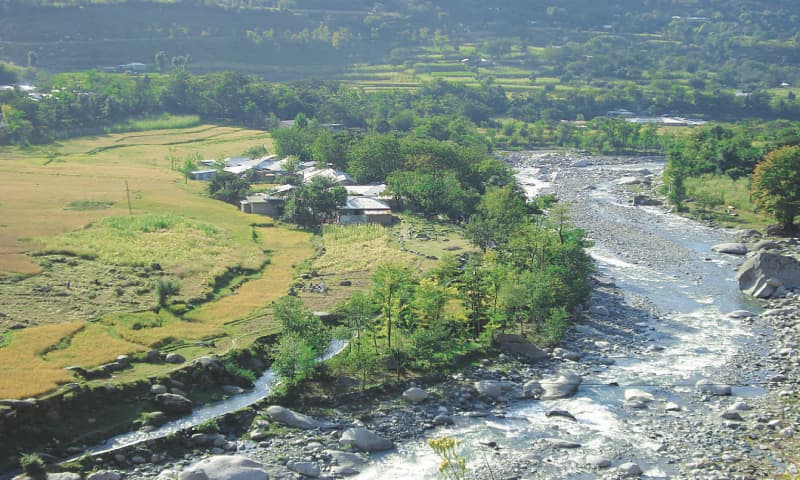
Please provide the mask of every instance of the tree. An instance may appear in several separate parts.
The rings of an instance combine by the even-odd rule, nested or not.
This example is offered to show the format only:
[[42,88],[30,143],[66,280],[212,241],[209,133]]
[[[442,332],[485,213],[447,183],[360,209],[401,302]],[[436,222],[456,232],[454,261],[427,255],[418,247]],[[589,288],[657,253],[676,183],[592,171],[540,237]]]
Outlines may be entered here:
[[234,204],[247,195],[250,187],[249,183],[236,175],[225,171],[219,171],[208,185],[207,190],[209,195],[213,198]]
[[286,203],[283,216],[284,220],[294,223],[305,228],[317,227],[326,219],[333,217],[338,207],[346,202],[347,196],[346,189],[342,186],[334,183],[328,178],[319,176],[293,190],[292,194]]
[[796,231],[795,218],[800,212],[800,146],[785,146],[769,152],[760,163],[756,165],[751,184],[753,200],[757,208],[774,216],[779,222],[783,231],[789,233]]
[[283,333],[273,351],[273,358],[272,369],[280,378],[290,384],[294,384],[307,377],[313,369],[316,362],[317,354],[312,346],[306,341],[304,337],[294,332]]
[[338,308],[338,313],[344,317],[346,326],[355,336],[355,341],[350,343],[351,352],[354,343],[357,348],[361,348],[361,343],[362,331],[370,329],[371,324],[376,308],[369,296],[361,292],[357,292],[350,297],[347,301]]
[[465,232],[466,237],[483,250],[502,246],[508,241],[512,231],[529,216],[529,209],[524,194],[515,185],[511,186],[489,188],[481,198],[476,208],[476,213],[471,216]]
[[329,164],[339,168],[345,167],[346,150],[345,145],[330,132],[326,129],[322,129],[316,137],[310,148],[312,159],[317,163],[320,168],[326,168]]
[[293,334],[304,340],[315,352],[315,356],[323,352],[326,348],[330,339],[328,331],[320,318],[316,316],[307,308],[299,298],[292,296],[284,296],[274,302],[272,308],[273,314],[273,318],[281,324],[283,335],[288,335]]
[[157,70],[163,73],[169,68],[170,60],[168,56],[165,52],[160,50],[156,53],[154,58]]
[[411,278],[411,273],[406,267],[391,263],[382,263],[377,268],[373,276],[373,294],[379,305],[386,326],[387,338],[387,350],[391,351],[392,345],[392,331],[394,324],[399,316],[405,300],[402,294],[404,289],[407,289]]

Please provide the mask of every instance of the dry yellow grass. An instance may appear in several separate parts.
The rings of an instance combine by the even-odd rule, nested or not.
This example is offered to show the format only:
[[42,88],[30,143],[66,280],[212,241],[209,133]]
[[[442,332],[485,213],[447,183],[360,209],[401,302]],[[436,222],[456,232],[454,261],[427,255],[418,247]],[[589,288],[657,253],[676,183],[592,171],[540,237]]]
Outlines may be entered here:
[[225,322],[245,317],[257,308],[267,304],[285,294],[294,274],[293,268],[313,253],[310,240],[311,234],[279,227],[259,228],[259,235],[265,247],[276,254],[270,256],[270,263],[265,269],[261,278],[249,281],[240,287],[234,294],[202,307],[188,314],[187,319],[220,325]]
[[[149,212],[165,213],[171,212],[212,223],[222,222],[223,227],[237,230],[232,235],[246,238],[249,234],[248,221],[244,215],[236,215],[232,207],[196,195],[204,186],[196,182],[185,185],[177,173],[169,169],[168,156],[183,157],[196,151],[206,158],[234,156],[255,145],[270,144],[268,133],[225,127],[202,126],[191,129],[122,134],[83,138],[67,141],[54,147],[22,149],[9,147],[0,149],[0,273],[31,273],[39,270],[32,261],[25,262],[20,255],[41,247],[37,239],[75,230],[103,217],[128,214],[126,187],[127,181],[134,215]],[[84,200],[109,201],[115,204],[109,209],[84,211],[63,209],[71,202]]]
[[72,381],[72,374],[59,365],[48,362],[41,358],[42,353],[57,344],[64,338],[72,335],[84,326],[84,321],[64,324],[46,325],[13,332],[9,345],[0,348],[0,398],[25,398],[46,392],[54,388],[59,384]]
[[68,346],[50,352],[43,356],[43,360],[55,367],[63,368],[71,365],[75,365],[88,368],[113,361],[121,354],[130,354],[146,350],[143,346],[132,343],[118,337],[109,327],[96,323],[89,323],[80,331],[73,336]]

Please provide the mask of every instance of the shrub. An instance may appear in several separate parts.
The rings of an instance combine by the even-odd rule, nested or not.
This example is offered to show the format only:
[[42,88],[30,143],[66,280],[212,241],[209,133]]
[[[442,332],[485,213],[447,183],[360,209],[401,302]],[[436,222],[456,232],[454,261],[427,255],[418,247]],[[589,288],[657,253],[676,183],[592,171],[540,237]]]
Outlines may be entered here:
[[46,478],[46,473],[45,464],[42,458],[38,455],[34,453],[30,453],[28,454],[22,454],[20,458],[20,464],[24,472],[33,479],[42,479]]

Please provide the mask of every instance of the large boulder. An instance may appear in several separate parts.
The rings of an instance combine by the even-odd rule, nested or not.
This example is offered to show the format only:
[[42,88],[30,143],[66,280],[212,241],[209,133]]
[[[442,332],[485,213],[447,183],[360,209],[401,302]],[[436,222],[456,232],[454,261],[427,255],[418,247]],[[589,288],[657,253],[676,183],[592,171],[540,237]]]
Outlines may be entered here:
[[742,264],[737,273],[737,278],[740,290],[757,298],[767,298],[776,293],[781,286],[787,289],[800,287],[800,262],[794,258],[764,251],[760,251]]
[[226,456],[226,455],[210,457],[190,466],[180,473],[178,480],[268,480],[269,476],[261,464],[243,456],[237,455]]
[[530,360],[542,360],[548,358],[547,353],[534,345],[524,336],[513,334],[500,334],[495,335],[494,342],[503,353],[519,355]]
[[164,393],[162,394],[156,395],[156,400],[163,408],[166,412],[176,414],[191,413],[193,405],[191,400],[181,395],[170,393]]
[[479,396],[493,400],[498,400],[503,399],[518,385],[513,382],[508,381],[486,380],[475,381],[474,386],[479,395]]
[[296,428],[306,430],[316,429],[320,427],[320,423],[314,419],[305,415],[291,410],[281,406],[274,405],[267,408],[267,413],[271,420]]
[[736,255],[743,255],[747,253],[748,249],[746,245],[742,243],[721,243],[723,244],[718,244],[711,247],[711,250],[720,253],[724,253]]
[[402,395],[403,399],[411,403],[418,403],[422,402],[428,398],[429,394],[424,390],[417,387],[412,387],[404,391]]
[[86,480],[121,480],[122,476],[119,472],[111,470],[100,470],[86,476]]
[[565,398],[572,396],[577,392],[578,388],[582,381],[582,377],[574,372],[568,371],[558,376],[541,380],[540,382],[543,392],[540,398],[543,400],[547,400]]
[[696,383],[696,387],[698,392],[714,396],[730,396],[732,393],[732,388],[728,385],[720,383],[707,379],[701,379]]
[[362,427],[351,428],[345,431],[340,438],[339,442],[342,447],[347,448],[354,448],[359,450],[368,452],[389,450],[395,447],[393,442]]

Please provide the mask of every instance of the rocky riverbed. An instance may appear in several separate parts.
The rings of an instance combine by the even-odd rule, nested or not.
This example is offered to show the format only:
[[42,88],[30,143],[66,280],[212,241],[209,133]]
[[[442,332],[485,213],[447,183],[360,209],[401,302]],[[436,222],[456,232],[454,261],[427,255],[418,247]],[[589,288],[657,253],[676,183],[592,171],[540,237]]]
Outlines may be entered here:
[[[96,469],[119,472],[129,479],[214,478],[210,472],[245,472],[248,478],[436,478],[436,461],[423,439],[447,434],[463,439],[471,478],[763,478],[780,473],[794,473],[797,452],[791,447],[799,417],[788,402],[798,397],[800,292],[789,289],[780,297],[757,303],[738,294],[733,275],[746,256],[710,251],[712,242],[737,240],[737,232],[721,231],[672,216],[642,194],[653,191],[663,165],[659,159],[585,157],[552,153],[519,153],[509,158],[529,192],[551,192],[573,205],[572,218],[597,242],[593,251],[599,267],[590,304],[562,347],[537,360],[508,353],[484,361],[453,376],[335,400],[324,409],[308,408],[301,413],[283,412],[262,404],[221,424],[220,433],[184,432],[168,444],[154,443],[96,457]],[[361,427],[377,435],[377,449],[353,440]],[[796,241],[780,241],[774,249],[784,254],[800,254]],[[757,248],[759,238],[752,235],[743,240],[749,251]],[[193,464],[206,459],[204,475]]]

